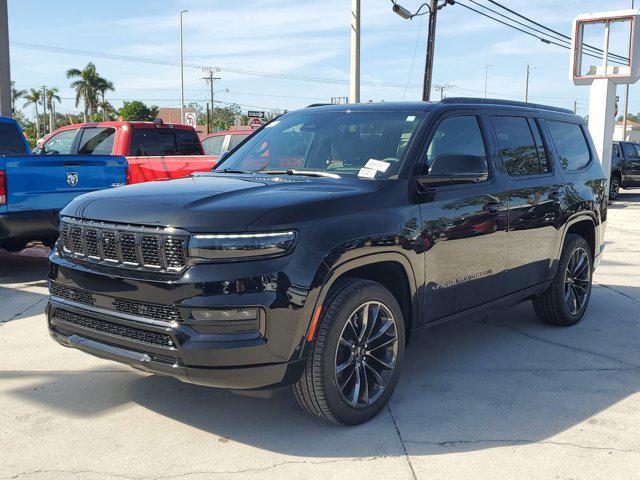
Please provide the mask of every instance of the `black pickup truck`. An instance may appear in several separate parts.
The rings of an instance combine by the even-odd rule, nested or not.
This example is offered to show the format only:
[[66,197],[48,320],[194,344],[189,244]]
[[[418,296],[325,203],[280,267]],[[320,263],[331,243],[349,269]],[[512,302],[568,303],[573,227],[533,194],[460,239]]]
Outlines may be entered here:
[[640,187],[640,144],[632,142],[622,141],[613,143],[610,186],[609,195],[610,200],[614,200],[618,197],[620,188]]

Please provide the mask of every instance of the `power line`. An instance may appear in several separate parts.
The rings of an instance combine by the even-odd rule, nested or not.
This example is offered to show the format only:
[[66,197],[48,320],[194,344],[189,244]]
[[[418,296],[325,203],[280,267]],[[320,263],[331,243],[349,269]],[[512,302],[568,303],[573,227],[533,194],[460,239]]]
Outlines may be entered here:
[[[506,7],[495,1],[491,0],[486,0],[493,4],[528,22],[541,28],[560,38],[553,37],[557,40],[570,44],[572,40],[570,36],[546,26],[527,17],[510,8]],[[507,16],[499,12],[479,3],[475,0],[467,0],[504,18],[537,32],[548,36],[549,34],[528,25],[513,18]],[[595,47],[591,45],[582,43],[584,47],[600,54],[604,53],[603,49]],[[615,57],[621,60],[628,62],[629,59],[623,56],[611,53],[609,53],[609,57]]]
[[[568,50],[572,49],[569,45],[551,40],[545,37],[542,37],[536,34],[518,27],[512,24],[506,22],[490,15],[474,8],[464,4],[457,0],[455,5],[459,5],[465,8],[478,14],[493,20],[497,22],[520,32],[538,39],[547,44],[552,44]],[[583,52],[584,55],[600,59],[602,59],[602,56],[595,55],[591,53]],[[611,63],[617,63],[621,65],[626,65],[626,63],[616,62],[612,60]]]

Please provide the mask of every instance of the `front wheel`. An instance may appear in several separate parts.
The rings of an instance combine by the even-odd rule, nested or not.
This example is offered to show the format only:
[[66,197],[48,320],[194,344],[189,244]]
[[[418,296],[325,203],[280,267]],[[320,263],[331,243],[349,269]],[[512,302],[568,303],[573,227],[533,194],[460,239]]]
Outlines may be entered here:
[[616,200],[619,195],[620,185],[620,180],[617,175],[613,175],[610,181],[609,195],[609,199],[612,201]]
[[385,406],[393,392],[398,380],[404,354],[405,338],[404,322],[401,310],[395,297],[383,286],[375,282],[355,279],[342,282],[329,294],[324,312],[317,329],[308,357],[305,371],[293,388],[294,394],[299,404],[311,414],[331,423],[353,425],[365,422],[377,415]]
[[584,238],[578,235],[568,234],[566,240],[553,282],[548,290],[538,298],[533,301],[536,313],[540,319],[549,324],[561,326],[570,326],[579,322],[585,313],[590,298],[592,287],[593,259],[590,246]]

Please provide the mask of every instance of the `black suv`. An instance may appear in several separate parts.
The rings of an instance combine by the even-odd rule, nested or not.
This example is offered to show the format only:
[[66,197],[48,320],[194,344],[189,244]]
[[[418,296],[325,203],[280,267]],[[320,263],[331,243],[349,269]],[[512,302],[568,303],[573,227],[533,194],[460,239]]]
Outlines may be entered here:
[[640,144],[626,141],[613,142],[612,153],[611,170],[609,196],[610,200],[614,200],[618,197],[620,188],[640,187]]
[[60,239],[50,258],[50,302],[47,308],[49,331],[59,343],[150,372],[170,375],[187,382],[236,390],[260,390],[289,384],[302,408],[329,422],[357,424],[374,417],[391,397],[402,369],[406,342],[414,330],[532,299],[538,316],[548,324],[566,326],[578,323],[588,306],[593,271],[601,256],[606,218],[605,177],[582,119],[565,109],[497,100],[447,99],[439,103],[393,103],[315,106],[286,114],[265,125],[228,154],[213,171],[177,180],[147,183],[88,194],[76,199],[62,211]]

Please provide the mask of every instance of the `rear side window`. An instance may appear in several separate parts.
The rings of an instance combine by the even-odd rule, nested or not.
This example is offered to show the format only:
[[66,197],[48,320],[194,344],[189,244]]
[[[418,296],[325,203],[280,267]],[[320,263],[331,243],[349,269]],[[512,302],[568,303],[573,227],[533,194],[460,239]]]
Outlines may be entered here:
[[107,128],[99,127],[97,128],[86,128],[82,130],[78,151],[78,154],[83,155],[111,155],[113,150],[115,135],[115,128]]
[[219,136],[214,136],[206,139],[202,142],[204,150],[205,150],[205,154],[210,155],[220,155],[224,141],[225,135],[217,135]]
[[637,158],[637,151],[634,147],[633,144],[628,143],[624,143],[623,142],[622,147],[624,153],[627,158]]
[[202,150],[199,138],[194,130],[175,130],[176,141],[177,145],[177,151],[178,155],[202,155]]
[[246,138],[247,138],[248,134],[231,134],[230,137],[229,145],[228,149],[231,150],[234,148]]
[[589,164],[591,157],[585,136],[580,125],[564,122],[547,120],[547,124],[554,140],[560,159],[562,167],[566,171],[575,171],[583,169]]
[[419,174],[424,175],[428,174],[437,175],[456,173],[488,173],[487,155],[483,138],[477,117],[473,116],[453,116],[445,119],[438,126],[428,147],[425,162]]
[[534,175],[549,172],[548,162],[536,124],[531,124],[527,118],[520,117],[497,116],[492,118],[493,123],[500,147],[500,151],[508,176]]
[[25,141],[18,128],[12,123],[0,122],[0,156],[9,156],[26,155],[27,153]]
[[131,155],[136,156],[157,156],[176,155],[177,150],[174,132],[172,129],[142,128],[133,129],[131,145]]

